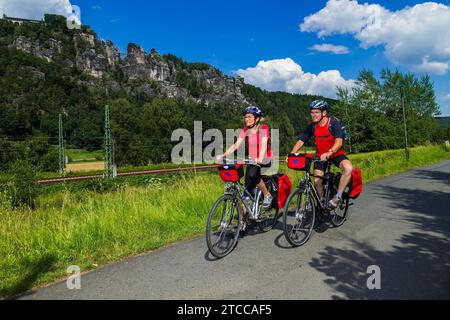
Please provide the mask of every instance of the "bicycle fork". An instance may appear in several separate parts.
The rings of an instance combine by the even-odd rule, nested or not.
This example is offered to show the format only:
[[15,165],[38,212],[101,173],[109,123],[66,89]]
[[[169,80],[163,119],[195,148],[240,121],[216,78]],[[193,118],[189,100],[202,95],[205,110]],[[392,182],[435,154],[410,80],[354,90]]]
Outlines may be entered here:
[[295,216],[297,220],[302,221],[306,212],[307,212],[312,208],[308,208],[311,203],[311,187],[307,182],[306,187],[302,187],[305,191],[305,203],[304,210],[302,210],[303,206],[301,204],[301,194],[297,199],[298,202],[296,208],[298,208],[298,211],[296,211]]

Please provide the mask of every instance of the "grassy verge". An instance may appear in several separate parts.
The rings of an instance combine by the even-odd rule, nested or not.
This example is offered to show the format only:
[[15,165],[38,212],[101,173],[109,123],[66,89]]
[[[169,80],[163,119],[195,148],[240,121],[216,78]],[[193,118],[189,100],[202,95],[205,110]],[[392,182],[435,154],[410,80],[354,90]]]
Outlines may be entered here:
[[[26,290],[66,275],[66,268],[71,265],[78,265],[83,270],[88,270],[102,264],[153,249],[203,233],[207,214],[212,204],[223,191],[223,184],[216,173],[204,172],[196,174],[186,173],[167,179],[152,178],[136,185],[124,182],[112,190],[106,188],[101,190],[59,186],[41,195],[38,208],[32,211],[28,209],[12,209],[3,198],[0,204],[0,296],[5,296]],[[404,155],[403,150],[396,150],[354,155],[350,156],[355,165],[362,168],[365,182],[399,172],[450,158],[450,151],[438,146],[417,147],[411,150],[411,159],[407,164],[403,159]],[[296,182],[300,174],[290,171],[289,175]],[[286,166],[282,164],[281,171],[287,172]]]
[[421,146],[410,149],[410,160],[406,162],[404,149],[383,151],[361,154],[349,155],[355,167],[359,167],[362,171],[364,181],[370,181],[391,175],[397,173],[435,163],[446,159],[450,159],[450,151],[443,146]]
[[4,205],[0,210],[0,288],[1,296],[23,291],[32,287],[52,280],[64,274],[69,265],[78,265],[83,270],[141,252],[157,248],[176,241],[188,238],[203,232],[205,218],[210,206],[220,194],[223,188],[222,183],[209,172],[195,175],[179,175],[177,180],[172,179],[170,183],[154,181],[146,186],[135,187],[125,185],[113,192],[100,193],[90,191],[86,192],[65,190],[41,196],[39,208],[33,211],[25,209],[13,210]]

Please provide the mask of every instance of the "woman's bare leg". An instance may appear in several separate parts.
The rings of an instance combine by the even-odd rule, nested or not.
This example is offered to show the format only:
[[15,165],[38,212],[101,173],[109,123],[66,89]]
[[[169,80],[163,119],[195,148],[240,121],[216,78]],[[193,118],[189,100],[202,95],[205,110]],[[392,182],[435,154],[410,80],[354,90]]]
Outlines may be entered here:
[[269,195],[269,192],[263,180],[261,178],[261,180],[258,185],[258,186],[262,192],[264,196],[265,197]]

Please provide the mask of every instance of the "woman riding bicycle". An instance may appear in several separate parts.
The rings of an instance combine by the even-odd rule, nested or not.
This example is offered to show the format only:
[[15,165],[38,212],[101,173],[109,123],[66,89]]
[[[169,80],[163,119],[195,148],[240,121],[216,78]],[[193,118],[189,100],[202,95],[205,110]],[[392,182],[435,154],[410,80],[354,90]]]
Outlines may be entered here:
[[269,168],[273,159],[272,151],[269,144],[270,139],[269,126],[266,124],[260,124],[263,113],[259,107],[255,106],[250,106],[245,109],[243,113],[246,126],[241,131],[237,140],[224,154],[217,157],[218,161],[230,154],[232,154],[241,146],[244,141],[248,152],[249,158],[253,160],[255,164],[248,164],[245,176],[245,186],[248,192],[253,194],[253,190],[257,185],[264,195],[263,208],[269,208],[272,202],[273,198],[261,177],[261,168]]

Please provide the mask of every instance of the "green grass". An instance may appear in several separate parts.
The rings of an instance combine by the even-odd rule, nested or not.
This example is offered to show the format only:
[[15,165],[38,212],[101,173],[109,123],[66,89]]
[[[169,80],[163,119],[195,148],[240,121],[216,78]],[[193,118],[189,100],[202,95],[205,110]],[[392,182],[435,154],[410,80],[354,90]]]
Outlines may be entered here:
[[0,294],[2,296],[22,291],[64,275],[67,267],[71,265],[78,265],[84,270],[91,268],[95,264],[99,265],[197,235],[203,232],[205,218],[210,206],[221,193],[223,189],[222,183],[210,173],[202,173],[195,175],[184,175],[170,183],[153,183],[145,187],[132,187],[124,186],[117,191],[100,194],[92,192],[66,192],[52,193],[42,196],[39,209],[33,211],[25,209],[13,210],[4,205],[0,209]]
[[92,161],[96,161],[103,160],[103,151],[101,150],[93,151],[89,151],[82,149],[68,149],[65,151],[65,155],[69,157],[70,162],[77,162]]
[[[83,270],[89,270],[103,264],[167,245],[174,242],[194,237],[203,233],[208,212],[212,204],[223,191],[223,184],[215,172],[187,173],[166,179],[162,178],[153,178],[132,183],[125,180],[113,189],[104,189],[99,193],[94,181],[92,188],[85,184],[80,187],[52,187],[40,196],[37,209],[12,209],[3,198],[0,204],[0,297],[24,291],[65,276],[68,265],[78,265]],[[361,168],[366,182],[388,175],[450,158],[450,152],[439,146],[411,148],[411,159],[407,164],[404,160],[404,150],[384,151],[350,156],[355,165]],[[289,175],[295,184],[302,173],[289,171]],[[287,172],[286,165],[282,164],[280,171]]]
[[391,175],[400,172],[420,167],[447,159],[450,159],[450,150],[446,150],[444,146],[421,146],[410,149],[410,160],[406,162],[404,149],[383,151],[361,154],[350,155],[350,158],[355,167],[359,167],[361,169],[363,177],[363,181],[370,181]]

